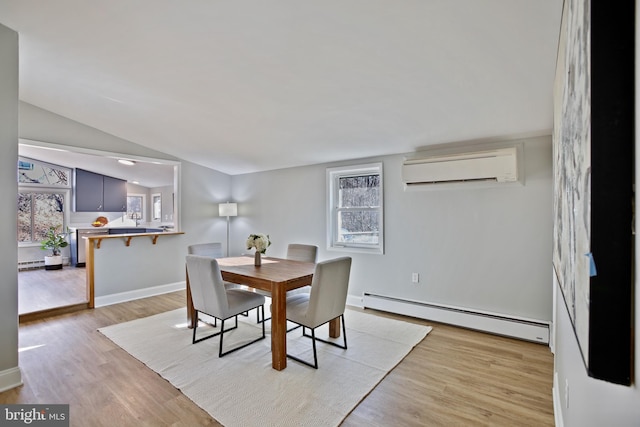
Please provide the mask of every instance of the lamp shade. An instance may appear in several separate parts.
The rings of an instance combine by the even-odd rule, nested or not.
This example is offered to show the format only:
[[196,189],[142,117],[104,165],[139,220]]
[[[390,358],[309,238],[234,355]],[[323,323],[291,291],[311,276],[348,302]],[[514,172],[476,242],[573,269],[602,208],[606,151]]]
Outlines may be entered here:
[[232,203],[226,202],[228,203],[223,203],[219,204],[219,216],[224,217],[237,216],[237,203]]

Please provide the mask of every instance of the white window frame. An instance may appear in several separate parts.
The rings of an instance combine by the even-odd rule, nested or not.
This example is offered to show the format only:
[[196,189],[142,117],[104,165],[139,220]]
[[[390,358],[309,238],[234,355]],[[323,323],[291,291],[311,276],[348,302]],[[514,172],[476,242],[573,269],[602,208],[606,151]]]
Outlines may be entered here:
[[[326,228],[327,250],[334,251],[384,254],[384,195],[383,166],[382,162],[365,164],[327,168],[326,173],[327,203],[327,224]],[[380,176],[380,206],[369,208],[377,211],[380,219],[379,228],[378,243],[374,244],[339,242],[337,241],[338,231],[338,214],[341,210],[338,206],[339,198],[338,189],[338,183],[340,178],[368,175],[377,174]]]
[[[25,186],[20,185],[18,191],[20,193],[42,194],[46,193],[57,194],[63,194],[64,199],[63,216],[63,222],[60,229],[58,231],[62,233],[67,229],[70,219],[70,208],[71,204],[70,200],[71,196],[71,190],[60,187],[62,188],[47,187]],[[22,242],[17,242],[18,247],[33,247],[40,246],[40,241],[26,241]]]
[[[147,222],[147,195],[142,193],[128,193],[126,198],[133,197],[139,197],[143,200],[141,202],[142,208],[140,222]],[[135,218],[131,218],[130,213],[128,209],[128,204],[127,202],[127,207],[126,216],[127,218],[135,220]]]

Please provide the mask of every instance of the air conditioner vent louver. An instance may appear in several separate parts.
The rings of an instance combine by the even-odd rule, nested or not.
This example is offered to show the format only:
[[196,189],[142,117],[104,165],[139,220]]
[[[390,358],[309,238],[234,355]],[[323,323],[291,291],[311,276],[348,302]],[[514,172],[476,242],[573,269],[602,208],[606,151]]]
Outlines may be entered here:
[[517,147],[499,149],[484,151],[410,159],[405,160],[402,167],[402,180],[408,186],[487,181],[494,182],[513,182],[518,180]]

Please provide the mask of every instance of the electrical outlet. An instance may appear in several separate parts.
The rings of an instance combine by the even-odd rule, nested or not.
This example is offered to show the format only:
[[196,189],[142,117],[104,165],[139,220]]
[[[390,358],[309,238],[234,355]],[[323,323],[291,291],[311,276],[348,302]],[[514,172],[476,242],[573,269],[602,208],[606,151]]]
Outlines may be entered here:
[[412,273],[412,283],[419,283],[419,273]]

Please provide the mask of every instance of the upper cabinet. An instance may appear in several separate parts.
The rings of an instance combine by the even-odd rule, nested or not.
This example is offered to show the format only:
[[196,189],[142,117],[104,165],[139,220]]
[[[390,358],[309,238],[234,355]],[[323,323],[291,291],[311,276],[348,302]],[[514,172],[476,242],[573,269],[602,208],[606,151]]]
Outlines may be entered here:
[[126,212],[127,206],[127,185],[125,180],[104,176],[103,185],[103,190],[104,212]]
[[75,169],[75,212],[125,212],[127,204],[127,194],[126,181],[124,180],[106,176],[81,169]]

